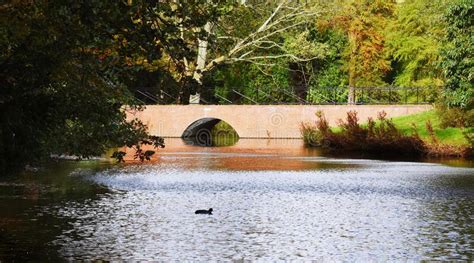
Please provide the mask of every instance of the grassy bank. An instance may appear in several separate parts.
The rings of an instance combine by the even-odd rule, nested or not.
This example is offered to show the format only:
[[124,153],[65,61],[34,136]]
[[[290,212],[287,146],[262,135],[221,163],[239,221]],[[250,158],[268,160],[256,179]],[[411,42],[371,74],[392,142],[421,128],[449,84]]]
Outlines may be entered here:
[[391,118],[396,128],[401,132],[406,135],[413,134],[414,130],[413,123],[416,127],[416,131],[420,137],[424,140],[430,140],[430,134],[426,126],[426,122],[430,121],[432,125],[435,134],[440,143],[453,145],[460,146],[465,146],[469,144],[469,143],[462,132],[467,132],[474,133],[474,128],[472,127],[463,129],[459,128],[442,128],[440,120],[436,114],[435,110],[429,111],[417,114],[393,118]]
[[328,149],[334,151],[351,151],[380,154],[407,155],[416,155],[472,157],[473,147],[464,134],[472,133],[473,128],[459,129],[461,128],[442,128],[435,111],[426,112],[392,119],[387,118],[385,113],[379,113],[377,120],[369,119],[364,124],[359,124],[359,120],[356,112],[348,112],[346,120],[341,122],[337,127],[329,127],[328,122],[320,111],[316,114],[318,120],[313,124],[302,124],[301,130],[305,143],[309,145]]

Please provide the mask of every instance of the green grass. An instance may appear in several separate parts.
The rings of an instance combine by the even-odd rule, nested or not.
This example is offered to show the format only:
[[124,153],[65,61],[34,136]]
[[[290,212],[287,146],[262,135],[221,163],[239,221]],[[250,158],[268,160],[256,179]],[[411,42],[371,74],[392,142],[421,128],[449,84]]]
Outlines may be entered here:
[[[416,124],[416,130],[422,139],[426,141],[430,141],[430,137],[426,127],[426,122],[430,119],[432,126],[439,141],[444,144],[455,145],[460,146],[469,144],[463,134],[463,130],[460,128],[442,128],[438,117],[435,110],[430,110],[432,111],[428,111],[416,114],[393,118],[391,119],[395,125],[403,134],[408,135],[413,134],[413,128],[412,123]],[[333,127],[330,129],[334,132],[340,132],[342,128],[338,127]],[[363,127],[367,127],[366,120],[360,120]],[[467,132],[474,132],[474,127],[466,128]]]
[[[426,112],[416,114],[393,118],[392,119],[397,128],[405,134],[413,134],[413,128],[412,123],[416,124],[416,129],[421,138],[425,140],[430,140],[429,134],[426,127],[426,122],[430,120],[434,129],[436,135],[440,142],[445,144],[458,145],[467,145],[468,142],[464,136],[461,128],[441,128],[440,121],[434,109]],[[471,128],[467,128],[469,132],[474,132],[474,127],[469,127]]]

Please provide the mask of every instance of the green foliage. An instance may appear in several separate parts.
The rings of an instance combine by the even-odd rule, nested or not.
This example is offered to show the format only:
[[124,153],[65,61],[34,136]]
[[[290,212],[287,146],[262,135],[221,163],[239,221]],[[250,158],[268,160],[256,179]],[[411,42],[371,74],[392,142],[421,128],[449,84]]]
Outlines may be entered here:
[[[406,87],[421,87],[419,90],[391,94],[390,101],[399,101],[406,96],[406,102],[436,102],[444,84],[443,70],[439,67],[440,51],[444,44],[441,40],[445,35],[447,23],[442,18],[443,13],[453,0],[432,1],[422,0],[407,0],[402,2],[357,0],[329,3],[321,3],[317,6],[322,11],[315,24],[292,30],[271,40],[282,45],[292,53],[305,57],[312,57],[310,61],[296,63],[289,58],[280,58],[276,60],[264,60],[259,64],[241,64],[217,70],[216,85],[211,81],[209,86],[217,86],[215,94],[235,102],[235,96],[229,93],[231,87],[249,98],[239,101],[242,103],[267,102],[266,97],[257,96],[257,92],[271,94],[282,102],[295,102],[294,98],[287,100],[285,96],[278,96],[274,90],[281,89],[295,97],[299,97],[314,103],[343,102],[349,98],[351,92],[331,87],[385,87],[391,85]],[[238,6],[241,13],[234,13],[238,26],[234,27],[238,36],[244,38],[251,29],[261,23],[258,16],[264,17],[273,9],[273,4],[264,16]],[[387,94],[373,95],[375,100],[388,101]],[[275,50],[269,47],[266,52],[256,51],[259,55],[272,55]],[[358,94],[360,103],[364,101],[362,94]],[[462,92],[466,100],[469,94]],[[225,102],[224,98],[216,101]]]
[[215,72],[213,82],[216,83],[215,93],[218,95],[217,98],[220,103],[228,103],[224,98],[234,103],[251,104],[259,103],[294,102],[296,98],[292,97],[293,92],[289,86],[288,78],[287,60],[277,61],[277,64],[264,70],[259,65],[246,63],[238,63],[218,68]]
[[[311,71],[311,61],[315,59],[324,59],[328,54],[329,45],[320,41],[314,41],[312,37],[313,16],[306,15],[313,12],[314,3],[304,3],[297,1],[269,1],[265,2],[253,1],[248,1],[244,4],[239,4],[229,14],[218,21],[218,26],[213,28],[213,33],[219,40],[218,44],[210,48],[210,57],[221,57],[225,63],[234,65],[223,65],[208,74],[208,78],[204,85],[206,89],[210,87],[216,87],[215,92],[218,101],[224,101],[228,100],[239,103],[297,102],[305,99]],[[241,97],[231,92],[233,90],[242,93]]]
[[343,53],[343,70],[347,72],[349,89],[347,99],[348,103],[356,103],[355,87],[381,86],[385,86],[384,78],[391,68],[390,62],[387,58],[385,52],[386,51],[384,29],[389,24],[394,12],[395,5],[395,1],[379,0],[355,0],[353,1],[343,1],[339,9],[335,11],[333,15],[326,18],[328,20],[327,24],[346,35],[347,39],[347,44]]
[[468,127],[474,127],[474,109],[469,109],[471,110],[464,109],[457,107],[448,107],[445,103],[440,103],[436,105],[437,111],[436,111],[439,117],[441,126],[444,128],[451,127],[461,127],[459,128]]
[[85,1],[20,1],[2,5],[0,11],[0,47],[2,51],[0,57],[0,167],[35,161],[51,154],[68,154],[83,158],[99,155],[112,147],[122,146],[126,144],[136,144],[147,137],[145,126],[140,121],[126,121],[123,105],[135,105],[129,90],[120,82],[136,69],[126,62],[131,57],[145,54],[152,59],[161,56],[160,49],[150,45],[150,41],[147,36],[130,18],[133,12],[138,12],[138,7],[130,7],[121,2]]
[[389,24],[389,20],[393,15],[395,5],[395,1],[379,0],[355,0],[352,4],[348,5],[339,19],[339,28],[348,35],[348,45],[346,51],[346,68],[349,73],[349,86],[356,86],[383,85],[383,80],[384,74],[390,70],[390,63],[385,54],[385,43],[384,28]]
[[444,47],[442,50],[442,58],[441,67],[443,68],[446,78],[446,82],[445,101],[448,106],[458,107],[469,110],[474,107],[474,0],[458,0],[447,9],[445,16],[447,27],[447,33],[444,42]]
[[439,51],[441,47],[441,39],[444,35],[445,24],[442,18],[442,14],[446,6],[449,1],[445,0],[440,1],[418,0],[407,0],[397,5],[396,15],[396,19],[393,24],[387,27],[387,43],[389,48],[388,52],[393,58],[398,70],[394,83],[396,86],[438,87],[443,85],[443,81],[441,71],[438,66],[440,59]]
[[329,54],[330,48],[327,43],[315,41],[310,38],[311,32],[306,30],[301,32],[293,32],[285,36],[284,47],[289,53],[299,57],[300,58],[313,59],[322,59],[326,58]]
[[[283,46],[289,53],[302,58],[307,58],[309,61],[295,61],[291,56],[262,60],[257,63],[237,63],[221,67],[217,70],[208,85],[217,86],[216,91],[219,103],[227,103],[222,97],[239,103],[273,103],[277,102],[288,103],[294,103],[301,99],[307,99],[314,102],[319,101],[322,90],[329,86],[341,86],[345,81],[346,77],[341,69],[341,53],[344,49],[347,41],[345,36],[334,30],[329,29],[326,24],[318,28],[316,26],[289,31],[282,36],[272,39]],[[250,27],[260,19],[261,14],[251,14],[247,15],[255,18],[242,22],[252,24],[241,29]],[[277,55],[280,53],[270,48],[266,51],[254,51],[263,56]],[[232,88],[246,97],[238,101],[238,95],[232,92]]]
[[226,122],[224,121],[219,121],[211,130],[211,134],[212,136],[216,136],[220,134],[223,134],[236,137],[237,139],[238,137],[238,135],[234,128]]
[[347,90],[340,89],[347,86],[347,76],[343,70],[341,69],[342,65],[337,61],[331,61],[326,64],[324,68],[320,69],[317,74],[314,75],[314,81],[310,85],[310,91],[309,89],[307,100],[313,103],[325,103],[330,102],[341,103],[347,101]]
[[311,74],[309,74],[309,90],[307,100],[314,103],[325,103],[329,101],[333,101],[339,103],[347,101],[347,92],[342,89],[333,89],[346,87],[348,83],[348,78],[346,72],[344,72],[343,67],[344,61],[342,55],[347,45],[347,37],[339,32],[338,31],[327,28],[327,25],[322,25],[312,31],[312,40],[322,42],[328,46],[328,55],[322,59],[317,59],[312,61]]
[[239,135],[237,133],[234,128],[224,121],[220,121],[211,129],[211,133],[212,139],[211,137],[212,146],[218,146],[216,147],[227,146],[231,146],[235,144],[239,139]]
[[111,155],[111,159],[112,158],[116,159],[119,163],[121,163],[125,162],[124,157],[125,159],[126,153],[127,152],[120,151],[116,151]]
[[[158,136],[145,135],[135,141],[131,141],[125,146],[136,149],[135,150],[134,159],[138,159],[142,162],[146,160],[148,161],[151,160],[152,155],[154,155],[155,151],[151,150],[143,150],[141,146],[152,145],[154,149],[160,148],[164,148],[165,147],[164,143],[164,139]],[[112,156],[113,158],[115,154],[115,158],[119,161],[117,162],[121,162],[123,161],[123,157],[122,152],[118,152],[113,154]]]
[[328,147],[328,141],[324,139],[329,135],[332,134],[332,130],[330,129],[329,124],[322,111],[319,111],[315,114],[318,119],[314,125],[310,123],[301,123],[300,130],[303,137],[303,140],[306,145],[320,147]]

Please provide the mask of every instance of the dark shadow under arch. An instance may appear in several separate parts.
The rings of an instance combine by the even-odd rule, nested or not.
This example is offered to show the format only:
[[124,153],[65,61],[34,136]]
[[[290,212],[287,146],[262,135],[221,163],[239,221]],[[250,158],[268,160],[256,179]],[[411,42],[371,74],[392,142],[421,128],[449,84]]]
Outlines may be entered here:
[[[187,144],[195,145],[200,146],[221,146],[213,141],[213,136],[212,131],[215,126],[220,122],[226,122],[222,120],[217,118],[202,118],[190,124],[184,131],[181,137],[185,142]],[[238,141],[238,134],[235,132],[237,139]]]

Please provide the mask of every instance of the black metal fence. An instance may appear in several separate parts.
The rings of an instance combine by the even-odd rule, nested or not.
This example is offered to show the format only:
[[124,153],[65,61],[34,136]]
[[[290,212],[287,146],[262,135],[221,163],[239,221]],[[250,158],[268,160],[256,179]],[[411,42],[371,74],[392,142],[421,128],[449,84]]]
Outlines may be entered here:
[[[314,89],[297,94],[297,90],[301,91],[301,89],[292,88],[273,90],[262,89],[254,90],[250,94],[246,94],[245,90],[241,88],[227,89],[225,95],[215,91],[211,96],[200,96],[199,101],[200,104],[239,105],[265,104],[276,105],[329,105],[348,104],[349,87],[327,87]],[[387,87],[360,87],[354,88],[355,104],[362,105],[395,104],[429,104],[435,102],[441,93],[442,87],[399,87],[389,86]],[[144,104],[174,104],[177,100],[175,95],[168,91],[160,90],[152,92],[147,89],[136,89],[135,97]]]
[[[354,89],[355,104],[430,104],[437,100],[442,89],[438,87],[397,87],[389,86],[387,87],[358,87]],[[330,87],[316,90],[311,90],[307,97],[308,102],[311,104],[348,104],[349,87]]]

